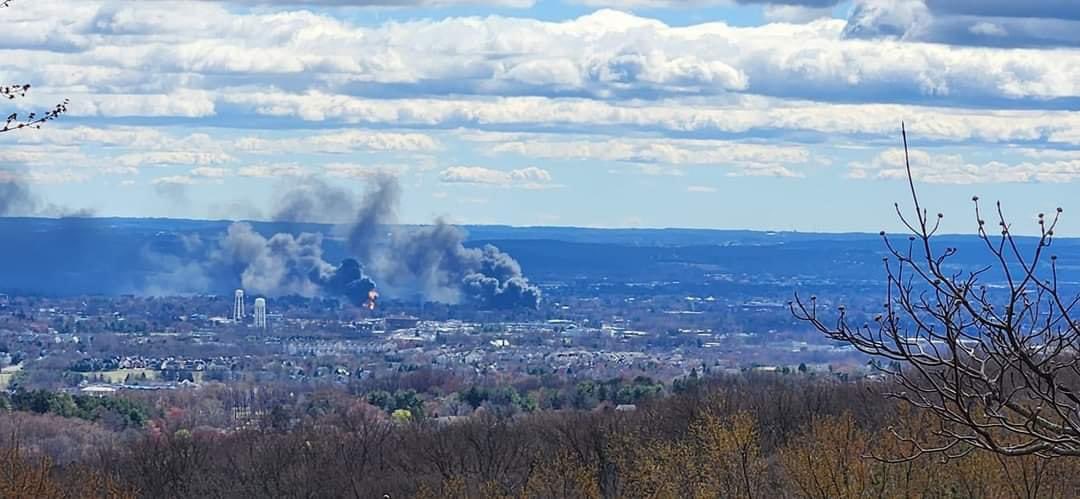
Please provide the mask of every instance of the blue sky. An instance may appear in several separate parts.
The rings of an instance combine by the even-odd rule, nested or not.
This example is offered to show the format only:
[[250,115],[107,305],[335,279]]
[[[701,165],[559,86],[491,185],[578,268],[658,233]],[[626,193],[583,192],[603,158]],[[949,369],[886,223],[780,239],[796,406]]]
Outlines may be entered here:
[[1041,211],[1066,208],[1062,232],[1080,236],[1080,205],[1076,190],[1080,169],[1080,6],[1064,0],[1031,0],[1023,10],[1004,0],[780,0],[414,0],[170,1],[18,0],[0,13],[2,79],[34,84],[30,97],[10,102],[13,110],[32,112],[70,98],[70,113],[42,130],[0,135],[0,181],[27,181],[42,203],[109,216],[159,216],[201,218],[264,218],[283,191],[312,175],[361,193],[373,174],[397,174],[404,188],[401,221],[420,224],[440,215],[460,223],[626,227],[693,227],[817,231],[872,231],[897,228],[891,203],[906,199],[898,137],[901,119],[909,126],[914,171],[931,210],[945,212],[949,232],[971,232],[971,195],[1002,200],[1022,230]]

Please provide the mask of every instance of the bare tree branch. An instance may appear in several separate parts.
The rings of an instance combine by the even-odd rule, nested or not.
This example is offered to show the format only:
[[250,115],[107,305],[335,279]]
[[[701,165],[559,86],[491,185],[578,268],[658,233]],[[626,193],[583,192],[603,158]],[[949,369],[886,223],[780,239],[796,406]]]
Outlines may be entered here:
[[[1056,256],[1048,255],[1062,211],[1059,207],[1051,217],[1038,214],[1039,236],[1027,240],[1015,237],[1000,202],[990,215],[998,224],[991,234],[978,197],[972,198],[978,234],[990,256],[990,263],[971,271],[953,270],[952,258],[959,252],[955,247],[940,248],[934,241],[944,215],[932,217],[920,201],[908,155],[906,130],[902,129],[906,171],[913,209],[907,213],[896,203],[896,213],[909,232],[905,247],[884,232],[880,233],[888,254],[883,261],[887,277],[884,305],[872,324],[853,325],[844,306],[837,309],[834,321],[825,321],[815,296],[806,301],[797,293],[789,305],[792,313],[828,337],[888,363],[874,362],[875,366],[895,381],[897,388],[885,394],[933,414],[942,423],[932,443],[901,436],[917,450],[899,460],[910,460],[929,452],[953,458],[979,448],[1003,455],[1080,456],[1080,329],[1072,316],[1080,296],[1065,297],[1060,286]],[[985,282],[992,276],[1002,282]]]
[[[30,113],[21,117],[18,113],[12,113],[7,116],[4,124],[0,129],[0,133],[16,130],[29,127],[40,128],[42,124],[55,119],[66,112],[70,101],[66,99],[44,113]],[[30,84],[14,84],[10,85],[0,85],[0,98],[11,100],[21,97],[25,97],[31,86]],[[8,8],[13,0],[0,0],[0,8]]]

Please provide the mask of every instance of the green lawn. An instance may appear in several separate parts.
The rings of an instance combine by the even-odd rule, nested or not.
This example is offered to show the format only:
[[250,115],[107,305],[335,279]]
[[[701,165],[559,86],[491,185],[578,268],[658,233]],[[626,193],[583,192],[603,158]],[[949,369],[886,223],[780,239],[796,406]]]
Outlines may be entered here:
[[89,379],[94,379],[100,375],[106,382],[115,384],[124,383],[130,374],[132,383],[141,380],[140,374],[145,374],[145,380],[150,381],[158,379],[158,370],[142,368],[132,368],[128,369],[120,369],[105,371],[97,371],[81,373]]
[[0,389],[6,389],[14,378],[22,368],[22,363],[17,365],[7,366],[0,370]]

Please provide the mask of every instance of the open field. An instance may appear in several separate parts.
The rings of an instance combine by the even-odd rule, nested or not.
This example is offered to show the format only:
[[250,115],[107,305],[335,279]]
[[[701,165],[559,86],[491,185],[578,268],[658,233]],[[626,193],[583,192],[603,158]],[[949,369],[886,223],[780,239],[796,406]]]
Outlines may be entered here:
[[15,365],[9,366],[0,369],[0,390],[7,389],[12,380],[22,368],[22,364]]
[[116,384],[123,383],[130,378],[130,382],[141,381],[151,381],[159,379],[159,371],[145,368],[131,368],[129,369],[118,369],[106,371],[97,371],[81,373],[89,379],[93,380],[100,376],[103,382]]

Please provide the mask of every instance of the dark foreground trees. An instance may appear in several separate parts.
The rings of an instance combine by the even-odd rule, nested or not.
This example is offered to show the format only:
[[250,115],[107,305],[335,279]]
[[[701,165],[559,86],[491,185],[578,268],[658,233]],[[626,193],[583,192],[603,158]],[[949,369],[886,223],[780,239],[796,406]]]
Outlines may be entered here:
[[12,445],[0,450],[0,497],[7,499],[59,499],[76,498],[99,499],[124,499],[137,497],[135,491],[97,470],[74,466],[60,472],[48,457],[26,453],[19,445]]
[[464,419],[399,422],[359,398],[341,397],[317,415],[306,416],[287,429],[272,427],[228,430],[170,425],[157,421],[140,436],[122,436],[77,460],[52,466],[31,443],[20,445],[18,459],[0,462],[0,489],[31,483],[50,497],[244,498],[253,497],[428,497],[432,498],[771,497],[847,498],[880,497],[1070,497],[1080,486],[1080,464],[1071,459],[1042,459],[1035,456],[1007,457],[983,451],[947,461],[927,454],[903,463],[889,463],[864,456],[912,453],[911,443],[892,436],[891,427],[899,433],[931,438],[932,412],[907,410],[887,399],[867,395],[867,386],[779,375],[704,380],[682,393],[640,404],[637,411],[550,411],[508,416],[482,412]]
[[[958,249],[938,244],[937,236],[943,214],[932,215],[920,202],[909,162],[906,169],[914,211],[895,210],[910,233],[904,240],[881,234],[890,256],[885,258],[887,282],[883,308],[871,324],[852,319],[847,310],[824,311],[815,297],[794,299],[792,312],[829,337],[849,344],[881,361],[876,365],[898,384],[888,395],[932,415],[930,431],[922,435],[897,433],[911,448],[910,454],[898,458],[913,458],[928,452],[956,458],[979,448],[1007,456],[1035,455],[1043,457],[1080,456],[1080,328],[1074,315],[1080,298],[1075,283],[1069,283],[1060,271],[1065,267],[1052,250],[1061,209],[1037,214],[1034,237],[1018,237],[999,202],[989,210],[973,197],[974,226],[986,249],[984,264],[973,268],[956,263]],[[1062,255],[1075,265],[1076,255]],[[904,133],[904,150],[907,155],[907,139]]]

